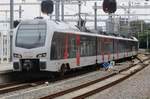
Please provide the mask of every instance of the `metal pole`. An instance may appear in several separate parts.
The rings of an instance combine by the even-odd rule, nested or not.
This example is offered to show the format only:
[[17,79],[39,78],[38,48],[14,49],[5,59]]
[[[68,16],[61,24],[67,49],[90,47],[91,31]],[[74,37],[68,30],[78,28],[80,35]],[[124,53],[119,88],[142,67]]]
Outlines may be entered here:
[[52,19],[52,14],[49,14],[49,17],[51,21]]
[[62,0],[61,3],[61,16],[63,22],[64,20],[64,0]]
[[143,32],[143,21],[141,21],[141,32]]
[[10,0],[10,61],[12,61],[12,46],[13,38],[12,40],[13,36],[13,30],[14,24],[13,26],[14,16],[14,0]]
[[139,33],[138,31],[138,40],[139,40],[138,44],[138,48],[140,48],[140,31],[142,34],[143,30],[143,22],[141,20],[141,25],[140,29],[141,28]]
[[78,3],[79,8],[78,6],[79,10],[78,8],[79,12],[79,28],[81,31],[81,1],[78,1],[79,5]]
[[109,12],[109,16],[108,29],[108,33],[112,33],[114,31],[113,28],[112,18],[112,14],[110,13]]
[[55,9],[55,20],[58,21],[59,21],[59,15],[60,11],[59,13],[60,7],[59,9],[60,1],[61,0],[56,0]]
[[97,30],[97,2],[95,2],[94,12],[96,13],[94,13],[95,17],[95,30]]
[[128,14],[128,35],[131,36],[130,31],[130,14],[131,2],[129,0],[128,5],[129,5]]
[[119,28],[118,30],[118,34],[120,37],[121,33],[121,28],[120,23],[121,17],[119,17],[118,28]]
[[22,14],[22,6],[20,4],[19,9],[19,19],[21,22]]
[[147,32],[147,52],[149,49],[149,43],[148,34],[148,30]]
[[41,5],[39,5],[39,17],[41,17]]

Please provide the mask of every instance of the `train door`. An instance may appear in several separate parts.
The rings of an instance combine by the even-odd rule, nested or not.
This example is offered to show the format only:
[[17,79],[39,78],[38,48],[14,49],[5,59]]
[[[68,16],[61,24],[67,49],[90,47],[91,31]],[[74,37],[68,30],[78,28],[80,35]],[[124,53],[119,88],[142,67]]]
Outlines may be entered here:
[[117,60],[119,57],[119,52],[118,54],[119,48],[118,49],[119,45],[119,40],[115,39],[113,41],[114,44],[113,45],[114,49],[113,47],[114,52],[113,50],[114,56],[113,55],[114,58],[112,59]]
[[113,43],[112,39],[108,38],[103,38],[103,45],[104,57],[104,61],[107,62],[112,60],[113,58],[113,54],[112,56],[113,50]]
[[[96,37],[93,36],[81,35],[80,36],[80,47],[78,43],[77,45],[77,53],[79,51],[78,48],[79,50],[78,45],[80,48],[80,65],[83,66],[92,65],[96,63]],[[79,38],[77,35],[77,43],[79,40],[78,38]],[[77,55],[76,59],[79,60]],[[78,53],[77,54],[78,56]]]

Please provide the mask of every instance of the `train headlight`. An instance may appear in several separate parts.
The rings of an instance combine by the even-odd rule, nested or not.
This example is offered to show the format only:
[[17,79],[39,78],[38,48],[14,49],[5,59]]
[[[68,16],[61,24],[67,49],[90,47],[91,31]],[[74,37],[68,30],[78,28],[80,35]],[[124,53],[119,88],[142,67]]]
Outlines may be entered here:
[[22,58],[22,55],[15,53],[13,55],[14,58]]
[[41,53],[43,54],[39,54],[35,57],[39,58],[46,57],[48,55],[45,53]]

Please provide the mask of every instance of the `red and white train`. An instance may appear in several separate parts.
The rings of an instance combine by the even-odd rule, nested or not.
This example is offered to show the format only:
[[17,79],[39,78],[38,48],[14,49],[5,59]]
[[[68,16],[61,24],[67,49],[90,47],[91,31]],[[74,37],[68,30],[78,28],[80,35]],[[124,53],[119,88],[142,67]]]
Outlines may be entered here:
[[135,38],[127,38],[104,35],[93,33],[81,32],[76,26],[72,26],[64,22],[57,22],[52,20],[36,19],[34,20],[26,20],[21,22],[16,29],[16,31],[14,35],[13,50],[13,65],[14,71],[52,71],[57,72],[59,71],[64,72],[70,69],[75,68],[81,67],[89,65],[98,64],[105,62],[111,61],[112,60],[116,60],[137,55],[138,49],[138,40]]

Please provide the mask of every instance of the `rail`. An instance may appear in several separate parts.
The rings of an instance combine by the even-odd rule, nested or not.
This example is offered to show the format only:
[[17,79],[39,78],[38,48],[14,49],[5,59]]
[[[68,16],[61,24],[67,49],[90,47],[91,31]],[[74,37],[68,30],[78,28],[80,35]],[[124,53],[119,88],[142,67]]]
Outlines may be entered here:
[[[136,64],[133,65],[121,70],[117,73],[114,73],[102,78],[95,80],[79,86],[66,90],[58,92],[54,94],[49,95],[44,97],[39,98],[42,99],[48,99],[59,98],[57,99],[62,98],[66,98],[79,99],[83,99],[92,95],[100,92],[117,84],[129,78],[130,77],[143,69],[149,65],[144,63],[147,61],[148,61],[148,63],[150,58],[148,58],[146,59],[145,60],[141,62],[141,61]],[[106,81],[108,81],[106,85],[104,84],[104,85],[102,84],[99,88],[98,86],[94,89],[92,88],[95,88],[91,86],[96,86],[96,84],[104,83]],[[113,79],[111,78],[115,77],[113,78],[117,80],[112,81],[110,80],[109,82],[109,79]],[[87,90],[90,89],[92,90],[85,92],[85,90]],[[118,79],[115,78],[119,77],[118,78]],[[132,71],[129,70],[131,69]],[[134,68],[136,69],[133,69]]]

